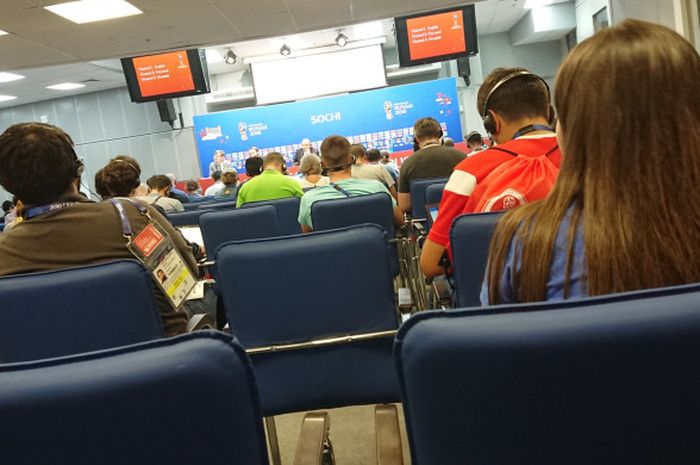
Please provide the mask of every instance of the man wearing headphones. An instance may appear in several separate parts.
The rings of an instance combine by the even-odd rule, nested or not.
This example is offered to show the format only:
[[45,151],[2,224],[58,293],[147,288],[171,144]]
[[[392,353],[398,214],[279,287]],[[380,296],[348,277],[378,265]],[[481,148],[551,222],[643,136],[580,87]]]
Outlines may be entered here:
[[446,178],[450,176],[455,166],[465,158],[465,154],[453,148],[442,145],[443,131],[438,121],[430,117],[418,119],[414,125],[414,147],[417,151],[404,161],[400,169],[398,192],[398,199],[399,207],[405,212],[411,212],[410,182],[414,180],[436,178]]
[[403,222],[403,215],[396,205],[395,201],[384,184],[376,180],[353,178],[352,173],[352,167],[355,161],[351,153],[351,147],[349,142],[345,137],[334,135],[328,137],[322,142],[321,149],[322,166],[330,178],[330,185],[320,186],[310,190],[304,194],[301,200],[298,220],[304,232],[311,232],[313,228],[311,216],[311,207],[315,201],[334,199],[338,199],[383,192],[390,198],[394,208],[393,215],[394,223],[399,227]]
[[[54,270],[116,259],[129,259],[134,257],[127,247],[119,214],[111,202],[94,203],[78,192],[83,165],[76,155],[71,138],[58,127],[40,123],[23,123],[14,125],[0,135],[0,185],[20,199],[24,206],[18,213],[18,223],[9,232],[0,234],[0,276],[30,272]],[[165,332],[168,336],[186,332],[188,320],[187,314],[173,309],[162,292],[157,289],[155,296]],[[147,210],[151,218],[166,231],[191,272],[196,276],[197,266],[191,251],[182,237],[158,211],[148,205]],[[149,224],[148,217],[142,214],[132,202],[119,201],[136,236]]]
[[437,217],[421,252],[421,267],[424,274],[429,277],[445,274],[445,251],[449,249],[449,233],[453,220],[461,214],[481,212],[476,208],[487,186],[483,181],[496,169],[518,157],[540,157],[545,155],[558,170],[561,158],[554,131],[549,123],[554,117],[550,101],[550,92],[547,83],[540,77],[522,68],[497,68],[486,77],[478,92],[477,107],[483,118],[484,126],[498,146],[480,152],[466,159],[455,168],[444,190]]

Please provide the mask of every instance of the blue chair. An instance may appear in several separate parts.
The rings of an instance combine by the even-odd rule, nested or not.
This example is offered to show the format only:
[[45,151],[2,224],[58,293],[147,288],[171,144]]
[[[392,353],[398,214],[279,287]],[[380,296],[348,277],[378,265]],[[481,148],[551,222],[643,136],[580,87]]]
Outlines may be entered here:
[[301,233],[301,227],[298,221],[300,202],[300,198],[296,197],[291,197],[287,198],[273,200],[257,202],[244,203],[243,208],[255,207],[265,205],[272,205],[277,209],[278,221],[280,229],[280,236],[293,235]]
[[[314,202],[311,207],[311,215],[314,231],[330,230],[363,224],[375,224],[383,228],[392,240],[395,236],[395,227],[393,219],[393,206],[390,196],[384,193],[377,193],[352,197],[325,200]],[[396,245],[392,245],[390,250],[393,275],[399,275],[398,253]]]
[[435,184],[446,183],[448,178],[431,178],[429,179],[419,179],[410,182],[411,210],[411,215],[414,220],[424,221],[427,217],[427,212],[425,211],[426,199],[426,190],[430,185]]
[[279,236],[280,232],[276,208],[267,205],[257,208],[228,210],[220,211],[206,211],[199,217],[199,222],[206,249],[210,257],[214,255],[217,248],[222,244],[229,241]]
[[562,302],[504,306],[444,312],[429,312],[412,317],[400,330],[395,348],[413,463],[419,465],[457,463],[478,465],[536,463],[541,464],[700,463],[700,396],[700,372],[696,363],[700,358],[700,285],[694,285]]
[[198,225],[200,215],[207,210],[195,210],[182,212],[170,213],[166,215],[167,218],[171,224],[175,227],[189,226]]
[[236,208],[236,201],[222,201],[210,203],[200,204],[198,208],[200,210],[227,210]]
[[476,306],[480,305],[480,294],[484,277],[488,262],[488,256],[491,238],[498,222],[505,212],[491,212],[487,213],[461,215],[454,220],[450,232],[450,245],[452,252],[452,266],[454,286],[454,298],[456,307]]
[[126,345],[160,338],[164,335],[160,316],[156,307],[152,280],[147,271],[136,261],[123,260],[108,263],[55,271],[0,277],[0,362],[5,363],[56,357]]
[[[386,232],[378,226],[366,224],[357,227],[293,236],[227,243],[218,248],[216,261],[220,278],[218,282],[232,332],[251,355],[261,396],[262,411],[265,416],[343,406],[394,402],[398,400],[398,389],[392,362],[393,335],[399,323],[394,296]],[[316,345],[309,342],[323,340]]]
[[446,185],[446,182],[437,183],[431,184],[426,188],[425,193],[425,205],[439,204],[441,202],[444,189]]
[[213,332],[200,332],[185,336],[63,358],[0,366],[0,422],[3,426],[0,441],[3,463],[15,465],[117,465],[188,464],[229,465],[233,463],[244,465],[264,465],[268,463],[258,397],[250,362],[243,349],[228,336]]

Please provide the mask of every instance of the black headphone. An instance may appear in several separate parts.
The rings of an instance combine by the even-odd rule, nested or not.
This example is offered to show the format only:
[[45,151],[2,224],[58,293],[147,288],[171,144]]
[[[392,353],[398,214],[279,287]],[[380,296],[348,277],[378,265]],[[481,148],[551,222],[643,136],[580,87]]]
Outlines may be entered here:
[[355,164],[356,158],[355,156],[351,156],[351,161],[348,163],[340,165],[338,165],[334,167],[327,167],[322,165],[322,176],[326,176],[331,172],[337,172],[342,171]]
[[[481,116],[485,130],[491,135],[497,132],[497,126],[495,121],[489,111],[489,102],[494,93],[502,86],[513,79],[523,76],[530,76],[535,78],[542,82],[546,88],[547,92],[547,101],[551,102],[551,92],[548,83],[541,77],[528,71],[518,71],[508,75],[499,81],[489,92],[485,100]],[[554,116],[553,106],[549,103],[548,116],[548,120],[552,120]]]

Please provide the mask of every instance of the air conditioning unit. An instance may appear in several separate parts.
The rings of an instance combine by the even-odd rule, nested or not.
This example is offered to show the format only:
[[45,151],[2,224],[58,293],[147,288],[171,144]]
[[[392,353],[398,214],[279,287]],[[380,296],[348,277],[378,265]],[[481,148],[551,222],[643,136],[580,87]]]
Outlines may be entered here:
[[233,102],[254,101],[255,99],[254,87],[244,87],[239,89],[227,89],[215,91],[205,95],[205,102],[209,104],[210,103],[218,104],[219,103]]

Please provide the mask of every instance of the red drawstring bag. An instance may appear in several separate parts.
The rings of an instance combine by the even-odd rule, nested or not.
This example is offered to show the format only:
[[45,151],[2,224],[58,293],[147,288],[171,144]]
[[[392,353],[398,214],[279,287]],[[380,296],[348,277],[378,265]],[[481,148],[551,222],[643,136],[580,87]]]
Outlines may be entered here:
[[548,195],[556,181],[559,169],[550,159],[551,154],[557,150],[559,146],[556,146],[543,155],[532,157],[517,154],[497,147],[492,148],[513,155],[513,159],[500,165],[485,177],[476,188],[470,199],[470,203],[475,202],[474,209],[467,209],[476,213],[507,210],[544,198]]

